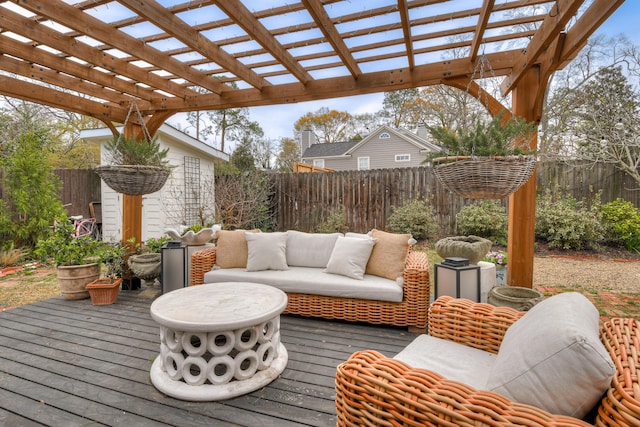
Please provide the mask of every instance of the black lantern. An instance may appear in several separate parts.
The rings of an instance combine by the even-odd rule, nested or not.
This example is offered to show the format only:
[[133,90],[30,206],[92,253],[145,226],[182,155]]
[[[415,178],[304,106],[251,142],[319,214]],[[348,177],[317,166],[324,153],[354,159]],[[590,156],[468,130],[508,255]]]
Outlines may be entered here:
[[447,258],[442,262],[434,265],[435,298],[445,295],[451,296],[457,298],[465,298],[476,302],[480,302],[481,291],[480,266],[473,264],[469,264],[469,260],[462,258]]
[[162,293],[169,292],[187,286],[187,272],[188,268],[187,249],[187,245],[179,241],[170,241],[161,248],[161,275],[160,279],[162,287]]

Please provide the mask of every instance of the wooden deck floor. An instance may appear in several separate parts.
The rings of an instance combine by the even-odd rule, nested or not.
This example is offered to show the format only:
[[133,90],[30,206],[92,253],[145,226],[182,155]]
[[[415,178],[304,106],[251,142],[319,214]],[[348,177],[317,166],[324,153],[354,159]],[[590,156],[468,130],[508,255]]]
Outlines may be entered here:
[[186,426],[335,426],[334,375],[336,366],[356,350],[374,349],[388,355],[396,354],[416,336],[400,329],[312,319],[282,315],[281,326],[282,339],[289,353],[289,362],[282,375],[268,386],[248,395],[220,402],[187,402],[167,397],[156,390],[150,382],[149,373],[152,362],[159,352],[158,328],[149,315],[149,308],[154,296],[149,290],[142,292],[122,291],[116,304],[105,306],[92,306],[90,300],[72,301],[56,298],[0,313],[0,426],[52,425],[57,426],[121,425],[129,427],[161,425]]

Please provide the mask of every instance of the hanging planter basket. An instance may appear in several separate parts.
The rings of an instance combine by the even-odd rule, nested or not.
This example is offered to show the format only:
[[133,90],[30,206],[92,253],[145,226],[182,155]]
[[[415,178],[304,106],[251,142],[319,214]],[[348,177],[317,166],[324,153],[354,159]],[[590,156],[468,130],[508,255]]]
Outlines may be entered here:
[[535,157],[531,155],[516,155],[510,156],[475,157],[471,156],[442,157],[433,160],[434,166],[433,170],[436,177],[447,189],[460,196],[473,199],[501,199],[513,193],[526,183],[532,175],[535,168]]
[[153,193],[159,191],[165,184],[170,172],[164,168],[156,166],[128,165],[107,165],[95,167],[95,171],[100,177],[110,188],[119,193],[134,196],[138,196]]

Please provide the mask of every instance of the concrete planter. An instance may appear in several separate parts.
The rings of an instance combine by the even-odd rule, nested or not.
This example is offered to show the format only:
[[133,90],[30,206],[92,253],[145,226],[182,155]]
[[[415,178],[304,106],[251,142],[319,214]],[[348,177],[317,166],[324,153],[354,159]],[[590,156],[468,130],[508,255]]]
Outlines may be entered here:
[[459,236],[447,237],[440,240],[435,244],[435,249],[438,255],[443,258],[458,257],[469,259],[471,264],[476,264],[483,259],[492,246],[492,241],[476,236],[471,235],[469,236]]

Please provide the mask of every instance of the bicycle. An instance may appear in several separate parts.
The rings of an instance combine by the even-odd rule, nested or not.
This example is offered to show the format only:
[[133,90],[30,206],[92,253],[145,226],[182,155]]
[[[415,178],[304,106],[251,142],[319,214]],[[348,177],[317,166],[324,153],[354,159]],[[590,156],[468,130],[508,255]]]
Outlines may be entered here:
[[[101,237],[99,227],[97,226],[95,218],[85,218],[81,215],[77,215],[73,216],[69,216],[68,218],[73,227],[72,237],[77,238],[87,236],[91,237],[94,239],[99,240]],[[57,220],[54,224],[54,228],[58,225]]]

